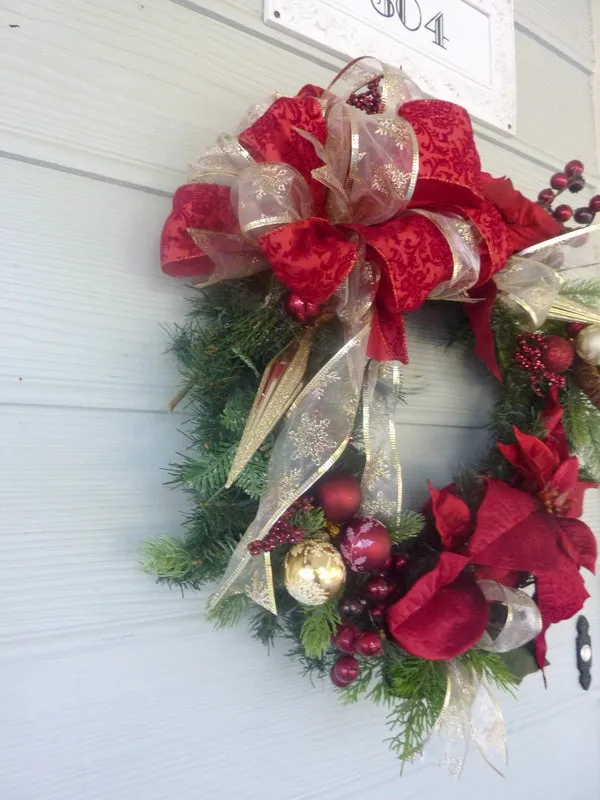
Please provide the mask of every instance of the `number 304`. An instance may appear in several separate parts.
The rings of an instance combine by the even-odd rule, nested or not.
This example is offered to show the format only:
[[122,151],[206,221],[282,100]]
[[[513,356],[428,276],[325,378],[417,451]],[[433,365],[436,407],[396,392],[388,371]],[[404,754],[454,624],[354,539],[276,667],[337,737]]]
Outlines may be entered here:
[[446,50],[446,44],[449,40],[444,34],[444,15],[440,11],[423,25],[423,16],[418,0],[370,0],[374,10],[383,17],[390,18],[397,15],[403,26],[408,30],[413,32],[423,28],[433,33],[433,42]]

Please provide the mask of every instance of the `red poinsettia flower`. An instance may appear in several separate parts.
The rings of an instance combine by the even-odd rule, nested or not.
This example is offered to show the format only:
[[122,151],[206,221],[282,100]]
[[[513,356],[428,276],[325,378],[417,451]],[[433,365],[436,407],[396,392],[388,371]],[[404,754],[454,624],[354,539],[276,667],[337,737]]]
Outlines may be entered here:
[[545,442],[515,429],[516,445],[499,445],[505,456],[517,469],[520,484],[516,487],[492,478],[486,479],[485,494],[475,517],[465,502],[456,496],[454,485],[438,492],[430,487],[431,502],[429,509],[434,518],[444,550],[436,567],[413,585],[407,594],[388,610],[388,626],[391,636],[409,652],[431,660],[451,658],[465,651],[477,641],[487,624],[487,607],[476,580],[491,579],[516,587],[524,574],[533,574],[536,580],[536,598],[545,628],[536,641],[538,663],[543,667],[546,652],[545,632],[549,625],[571,617],[580,609],[588,596],[579,567],[594,571],[596,558],[596,540],[588,526],[577,518],[581,513],[583,493],[591,484],[579,481],[577,459],[568,455],[562,420],[562,409],[555,396],[551,396],[544,416],[549,431]]

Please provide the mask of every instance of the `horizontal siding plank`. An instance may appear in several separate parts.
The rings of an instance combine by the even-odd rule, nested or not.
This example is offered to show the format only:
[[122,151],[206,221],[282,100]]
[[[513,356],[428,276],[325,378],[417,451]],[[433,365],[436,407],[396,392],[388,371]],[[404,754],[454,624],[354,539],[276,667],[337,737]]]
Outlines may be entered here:
[[0,231],[0,260],[2,291],[0,295],[0,402],[164,410],[180,381],[173,360],[164,354],[168,336],[161,326],[182,318],[185,310],[184,287],[159,271],[158,242],[161,226],[171,206],[168,199],[6,159],[2,164]]
[[[329,70],[309,52],[307,57],[277,39],[263,38],[257,30],[226,23],[168,0],[94,0],[5,0],[0,19],[0,58],[7,76],[0,89],[3,114],[0,123],[0,150],[171,192],[184,178],[187,163],[222,131],[234,129],[249,104],[276,91],[291,93],[305,82],[327,83],[341,62],[334,60]],[[591,171],[595,170],[595,144],[588,76],[529,35],[517,31],[519,102],[518,139],[482,131],[499,148],[530,148],[548,168],[574,154],[587,160]],[[258,0],[251,8],[260,25]],[[230,8],[223,6],[221,14],[227,16]]]

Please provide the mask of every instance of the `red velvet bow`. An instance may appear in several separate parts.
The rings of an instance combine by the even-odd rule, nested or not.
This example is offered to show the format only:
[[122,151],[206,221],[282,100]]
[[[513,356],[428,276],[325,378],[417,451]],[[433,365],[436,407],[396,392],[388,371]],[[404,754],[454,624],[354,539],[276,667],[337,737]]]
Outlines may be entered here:
[[[382,276],[375,300],[375,312],[368,354],[379,360],[406,359],[402,314],[420,307],[434,288],[453,276],[453,254],[445,237],[436,225],[424,216],[404,213],[376,226],[334,225],[326,219],[324,186],[313,178],[312,171],[322,164],[312,144],[296,130],[301,129],[324,144],[328,129],[318,97],[323,91],[308,85],[294,98],[278,98],[255,123],[241,133],[238,140],[256,162],[286,162],[305,178],[313,197],[315,216],[277,228],[261,236],[257,242],[278,278],[302,299],[319,304],[327,300],[351,270],[357,257],[356,233],[367,246],[366,257],[379,263]],[[479,283],[484,283],[503,266],[509,254],[508,226],[494,205],[482,194],[482,174],[469,116],[462,107],[436,100],[414,100],[401,106],[401,115],[412,124],[419,146],[419,173],[409,208],[457,214],[473,222],[481,234]],[[209,275],[214,266],[208,257],[191,239],[186,229],[192,228],[239,234],[238,223],[231,206],[229,188],[199,182],[181,187],[174,196],[173,212],[165,224],[161,244],[163,271],[175,276]]]

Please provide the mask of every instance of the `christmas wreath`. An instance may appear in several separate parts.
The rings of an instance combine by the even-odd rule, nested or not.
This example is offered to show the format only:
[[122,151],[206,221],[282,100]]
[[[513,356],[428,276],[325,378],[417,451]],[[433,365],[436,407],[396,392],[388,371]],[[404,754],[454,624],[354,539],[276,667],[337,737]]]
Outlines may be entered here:
[[[547,627],[576,614],[588,597],[580,569],[595,570],[596,541],[581,518],[583,493],[600,477],[600,326],[600,280],[565,280],[566,270],[596,261],[598,195],[574,214],[582,228],[564,229],[573,213],[568,205],[552,206],[560,192],[584,188],[583,164],[572,160],[531,203],[507,181],[482,172],[469,117],[464,108],[424,96],[402,72],[372,59],[358,59],[343,70],[326,90],[311,85],[250,112],[237,136],[224,135],[194,166],[189,182],[177,190],[160,244],[164,272],[197,285],[188,322],[175,329],[171,346],[185,380],[175,402],[188,401],[190,449],[172,469],[172,480],[193,498],[183,539],[165,537],[145,545],[144,568],[163,582],[192,589],[216,580],[208,615],[223,627],[248,616],[252,634],[268,645],[283,636],[308,674],[329,675],[346,703],[364,695],[389,707],[392,749],[406,762],[440,734],[448,769],[459,774],[471,741],[495,769],[506,759],[506,732],[492,689],[511,689],[526,673],[545,668]],[[491,451],[478,469],[458,474],[450,486],[429,489],[430,501],[420,510],[403,510],[401,457],[395,425],[402,419],[403,365],[408,360],[403,316],[429,302],[444,303],[453,337],[476,351],[498,383]]]

